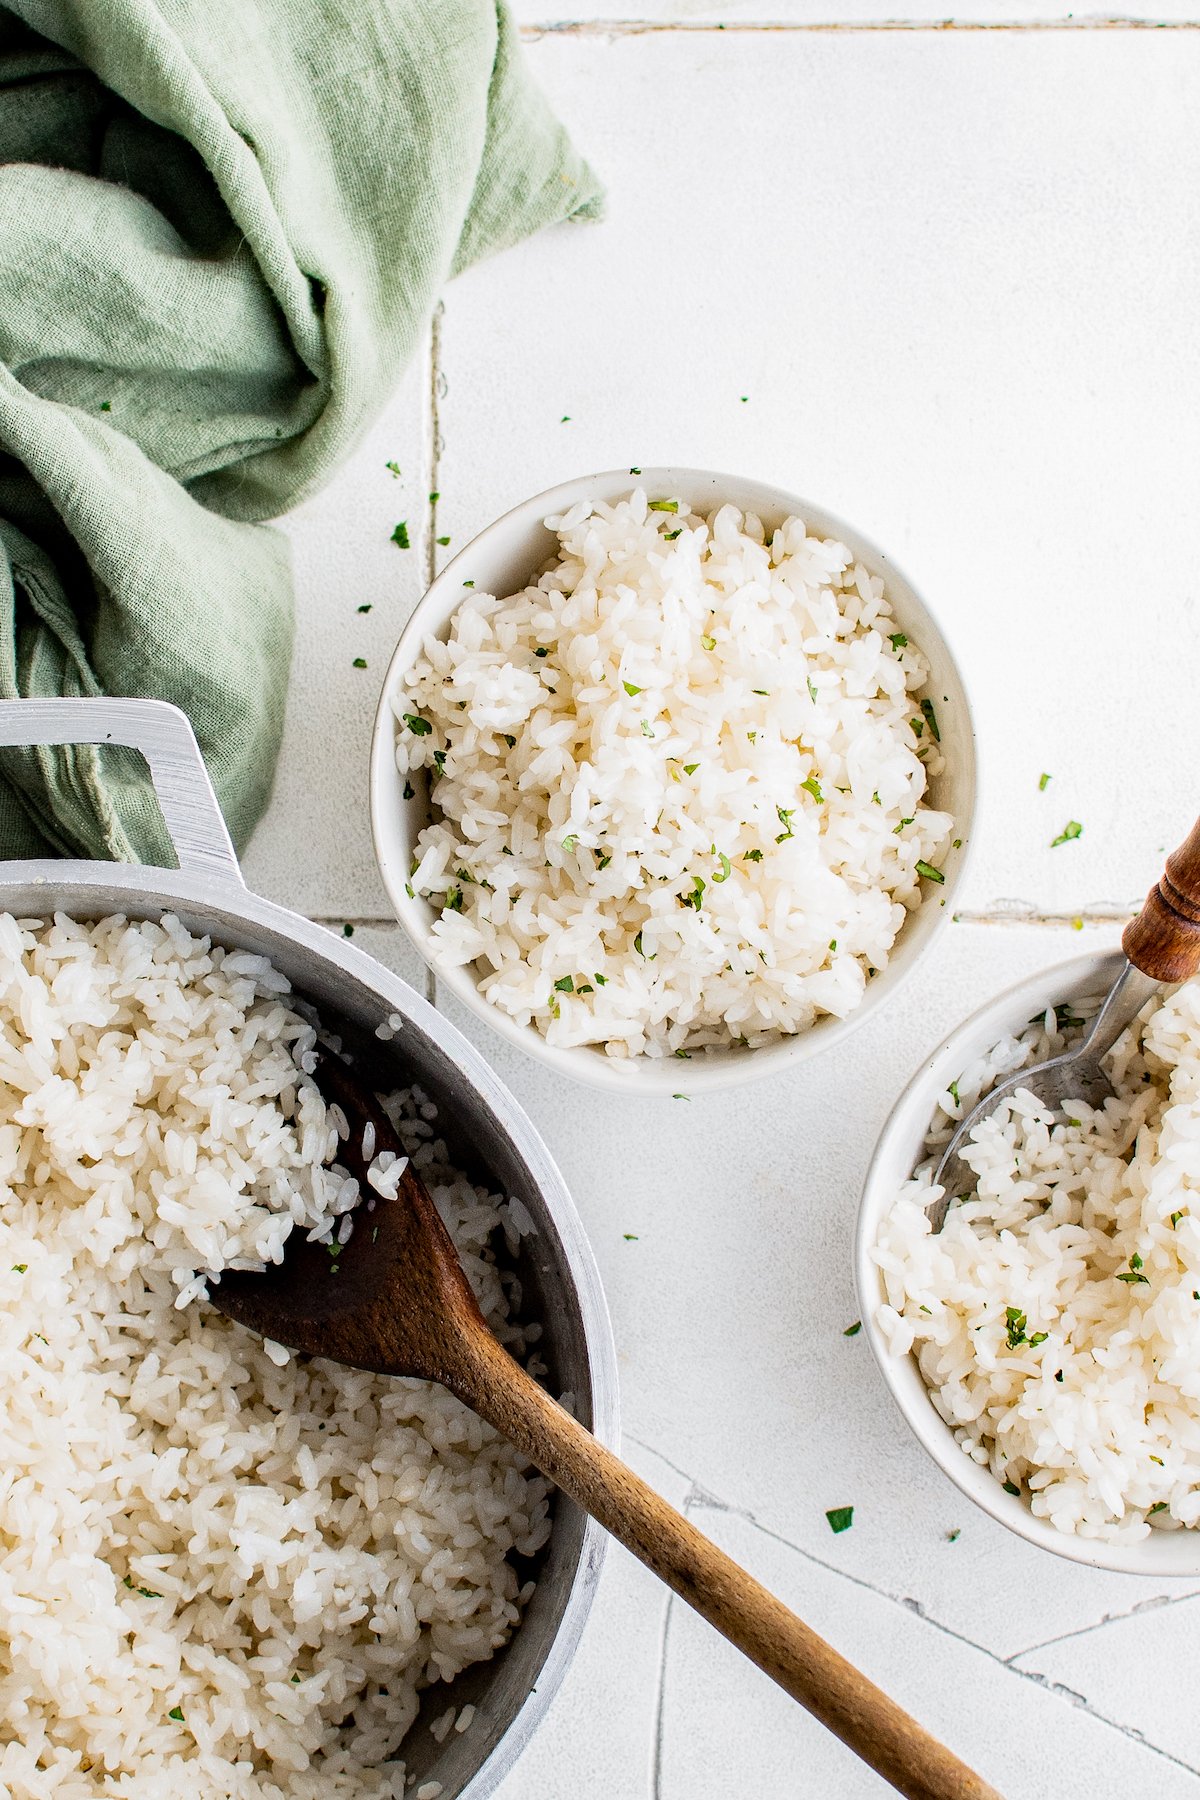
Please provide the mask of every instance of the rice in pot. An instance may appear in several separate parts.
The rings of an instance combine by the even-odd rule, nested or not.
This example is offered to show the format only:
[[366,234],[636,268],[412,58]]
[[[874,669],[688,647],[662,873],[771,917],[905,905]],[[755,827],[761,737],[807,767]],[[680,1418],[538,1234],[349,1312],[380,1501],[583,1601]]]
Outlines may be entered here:
[[[426,1686],[493,1654],[517,1626],[527,1596],[507,1553],[533,1554],[548,1538],[547,1484],[469,1411],[439,1388],[295,1358],[229,1323],[204,1302],[204,1272],[277,1260],[292,1229],[338,1244],[358,1190],[332,1167],[337,1127],[313,1084],[299,1073],[315,1035],[266,959],[211,947],[175,922],[20,923],[5,915],[0,926],[0,1790],[18,1800],[175,1800],[380,1800],[405,1793],[405,1766],[396,1752]],[[493,1235],[517,1232],[506,1201],[475,1186],[450,1165],[428,1099],[416,1088],[392,1096],[387,1107],[451,1230],[489,1320],[518,1355],[531,1337],[509,1318],[520,1293],[495,1262]]]

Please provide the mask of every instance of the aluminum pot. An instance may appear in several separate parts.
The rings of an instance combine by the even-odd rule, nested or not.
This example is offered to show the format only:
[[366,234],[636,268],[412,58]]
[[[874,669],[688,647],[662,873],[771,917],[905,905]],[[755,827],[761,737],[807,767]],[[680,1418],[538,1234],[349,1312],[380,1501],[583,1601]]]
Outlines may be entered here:
[[[145,758],[177,857],[178,869],[60,860],[0,863],[0,909],[28,918],[60,911],[84,920],[116,913],[150,920],[174,912],[188,929],[225,945],[265,955],[323,1015],[339,1017],[378,1045],[378,1085],[417,1080],[439,1107],[441,1127],[459,1166],[523,1201],[535,1224],[516,1263],[527,1314],[544,1325],[539,1347],[554,1392],[571,1391],[578,1415],[604,1444],[615,1447],[618,1433],[615,1355],[607,1309],[592,1253],[560,1173],[527,1116],[467,1040],[408,985],[345,939],[247,890],[190,724],[178,709],[159,701],[92,699],[0,701],[0,746],[110,744],[131,747]],[[443,1800],[487,1800],[539,1725],[574,1654],[597,1586],[606,1538],[600,1528],[560,1495],[551,1538],[534,1571],[538,1584],[520,1628],[500,1656],[466,1671],[452,1687],[431,1690],[402,1750],[417,1783],[441,1782]],[[427,1728],[449,1701],[477,1707],[471,1729],[438,1745]],[[403,1021],[392,1042],[374,1040],[374,1030],[393,1014]]]

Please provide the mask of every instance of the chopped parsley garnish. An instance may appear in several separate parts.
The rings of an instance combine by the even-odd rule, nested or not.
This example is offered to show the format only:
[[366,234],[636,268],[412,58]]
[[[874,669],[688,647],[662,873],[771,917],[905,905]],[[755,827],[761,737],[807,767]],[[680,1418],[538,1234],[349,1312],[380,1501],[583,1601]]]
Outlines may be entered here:
[[571,415],[562,415],[560,422],[564,423],[567,422],[571,422]]
[[574,993],[574,983],[571,975],[568,975],[554,982],[554,988],[556,992]]
[[623,1235],[624,1241],[639,1241],[637,1234],[624,1233]]
[[946,1541],[951,1544],[957,1541],[961,1534],[961,1528],[954,1528],[946,1533]]
[[570,834],[562,840],[562,849],[569,853],[575,850],[578,842],[578,838],[576,834]]
[[894,828],[893,835],[900,835],[903,830],[914,822],[914,816],[908,816],[901,819],[898,825]]
[[716,638],[710,635],[702,635],[701,640],[702,646],[705,650],[710,652],[716,648]]
[[684,896],[679,896],[680,902],[683,906],[691,908],[698,912],[701,910],[703,894],[707,884],[700,876],[694,876],[692,892]]
[[100,403],[99,410],[107,412],[112,410],[112,405],[111,401],[105,401]]
[[921,710],[928,724],[931,737],[937,742],[941,742],[941,734],[937,721],[933,702],[927,698],[920,702]]
[[356,609],[359,614],[365,614],[370,612],[372,609],[370,602],[369,603],[361,604]]
[[1025,1328],[1027,1322],[1026,1313],[1018,1307],[1006,1307],[1007,1335],[1007,1347],[1014,1350],[1027,1341]]
[[649,502],[649,510],[666,513],[677,514],[679,510],[679,501],[673,500],[661,499]]
[[858,1320],[843,1330],[842,1336],[849,1338],[856,1336],[861,1330],[861,1320]]
[[510,748],[515,747],[516,741],[516,737],[513,735],[505,733],[504,736],[504,740]]
[[1167,1501],[1160,1501],[1153,1504],[1148,1510],[1149,1515],[1156,1514],[1167,1509],[1168,1505]]
[[800,784],[802,789],[810,794],[818,804],[824,803],[824,797],[818,779],[813,775]]
[[675,1093],[671,1097],[678,1100],[688,1101],[690,1104],[690,1096],[680,1093]]
[[535,656],[544,660],[548,655],[548,647],[537,647],[535,650]]
[[924,719],[914,718],[909,721],[911,727],[918,738],[922,737],[924,728]]
[[608,978],[602,974],[596,973],[593,978],[597,986],[607,985]]
[[411,547],[407,521],[400,521],[395,527],[391,536],[391,541],[401,548],[406,550]]
[[445,910],[461,912],[463,903],[462,889],[458,887],[453,887],[447,890],[444,904]]
[[627,695],[631,696],[635,696],[643,692],[642,688],[624,680],[622,684]]
[[20,1263],[12,1266],[13,1272],[24,1274],[27,1271],[28,1265],[24,1263]]
[[742,860],[749,860],[754,862],[758,862],[762,860],[763,853],[761,849],[753,849],[743,853]]
[[700,764],[697,762],[683,766],[683,772],[687,775],[692,775],[699,768]]
[[675,1050],[674,1055],[677,1059],[686,1060],[691,1060],[691,1053],[682,1047]]
[[836,953],[838,946],[838,940],[832,938],[829,942],[828,948],[831,953]]
[[611,853],[602,853],[598,848],[593,848],[593,854],[597,860],[597,867],[600,872],[607,867],[611,863],[612,859]]
[[1139,1253],[1135,1252],[1130,1256],[1128,1270],[1116,1273],[1116,1279],[1128,1285],[1149,1285],[1149,1279],[1143,1272],[1143,1260]]
[[1040,1331],[1034,1333],[1029,1339],[1029,1343],[1030,1347],[1037,1347],[1048,1339],[1048,1333],[1044,1331]]
[[1170,1222],[1173,1229],[1177,1228],[1178,1221],[1185,1215],[1183,1211],[1175,1211],[1170,1216]]
[[475,583],[473,579],[464,580],[462,585],[466,588],[474,589]]
[[437,544],[444,547],[449,545],[451,541],[450,535],[445,535],[443,536],[438,536],[436,540]]
[[631,467],[628,473],[635,475],[640,475],[642,471],[639,467]]
[[756,689],[752,690],[753,693],[760,696],[769,697],[769,690],[760,689]]
[[385,468],[392,474],[394,478],[400,478],[402,474],[401,468],[395,460],[385,462]]
[[717,852],[721,868],[721,873],[714,872],[711,878],[715,884],[724,883],[729,877],[731,873],[731,861],[724,852]]
[[418,715],[414,714],[405,714],[402,719],[414,736],[422,736],[431,734],[433,728],[431,724]]
[[648,956],[644,949],[642,932],[639,930],[634,939],[634,948],[637,953],[647,960],[654,960],[654,956]]
[[827,1510],[825,1515],[830,1527],[834,1534],[840,1534],[851,1527],[853,1520],[854,1506],[845,1506]]
[[177,1706],[169,1710],[168,1717],[175,1722],[183,1722],[184,1715],[181,1707]]
[[1003,1484],[1004,1491],[1016,1497],[1020,1497],[1021,1489],[1010,1480],[1006,1480]]
[[1052,778],[1050,774],[1043,772],[1040,776],[1038,785],[1040,791],[1044,792]]
[[681,535],[682,528],[676,528],[675,530],[665,533],[664,536],[666,541],[673,541]]
[[652,725],[646,720],[641,720],[641,731],[644,736],[653,740],[654,732]]
[[960,1095],[957,1080],[950,1083],[947,1091],[956,1105],[960,1103]]
[[364,669],[368,667],[367,660],[361,656],[353,659],[353,667],[360,669]]
[[438,750],[433,752],[433,759],[439,773],[444,771],[446,761],[447,751]]
[[906,634],[903,631],[889,634],[889,640],[894,651],[897,651],[907,647],[909,641]]
[[123,1578],[124,1586],[131,1591],[135,1591],[144,1598],[162,1598],[161,1594],[145,1587],[137,1586],[128,1574]]
[[354,927],[352,923],[347,922],[343,924],[342,933],[343,937],[350,938],[354,936]]
[[939,884],[944,883],[944,874],[925,861],[919,860],[915,866],[916,872],[921,876]]
[[428,498],[429,504],[436,505],[439,501],[441,497],[440,492],[435,490],[429,493]]
[[1051,841],[1051,847],[1057,847],[1064,843],[1078,839],[1082,834],[1083,827],[1081,823],[1071,819],[1065,826],[1062,832]]
[[794,836],[790,823],[791,818],[795,809],[786,809],[777,806],[777,814],[780,821],[785,827],[784,831],[776,837],[776,843],[780,843]]

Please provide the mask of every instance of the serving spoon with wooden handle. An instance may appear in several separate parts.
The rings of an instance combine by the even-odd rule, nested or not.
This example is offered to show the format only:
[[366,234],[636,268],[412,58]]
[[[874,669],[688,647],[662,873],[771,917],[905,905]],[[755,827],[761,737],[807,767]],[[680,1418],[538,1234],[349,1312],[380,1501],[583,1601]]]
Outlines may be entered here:
[[[291,1349],[384,1375],[416,1377],[440,1383],[516,1446],[529,1460],[909,1800],[1002,1800],[996,1792],[623,1464],[544,1390],[499,1343],[481,1314],[448,1232],[410,1162],[393,1200],[376,1197],[373,1210],[360,1201],[352,1234],[333,1263],[328,1247],[291,1234],[282,1263],[258,1272],[226,1272],[211,1288],[213,1303],[231,1319]],[[363,1141],[402,1157],[403,1148],[376,1097],[360,1086],[349,1066],[323,1051],[315,1077],[327,1100],[340,1106],[351,1128],[338,1158],[371,1197]]]
[[1126,926],[1121,943],[1127,958],[1085,1037],[1068,1051],[1031,1068],[1024,1068],[989,1089],[957,1125],[932,1177],[943,1193],[925,1209],[935,1235],[942,1230],[952,1202],[973,1192],[977,1178],[962,1154],[977,1127],[1018,1089],[1028,1091],[1052,1113],[1062,1111],[1065,1101],[1081,1101],[1098,1108],[1114,1091],[1101,1062],[1143,1008],[1164,986],[1190,979],[1200,968],[1200,824],[1198,820],[1188,837],[1168,859],[1163,876],[1149,894],[1139,914]]

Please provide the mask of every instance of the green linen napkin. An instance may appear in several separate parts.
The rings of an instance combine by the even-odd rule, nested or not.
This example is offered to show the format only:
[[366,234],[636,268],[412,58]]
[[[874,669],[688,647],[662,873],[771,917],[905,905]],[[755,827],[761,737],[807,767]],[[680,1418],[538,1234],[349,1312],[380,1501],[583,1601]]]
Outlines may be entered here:
[[[599,188],[526,75],[507,10],[487,0],[12,0],[0,5],[0,697],[106,693],[166,697],[191,715],[235,841],[243,842],[265,806],[279,743],[292,636],[289,564],[284,539],[262,525],[317,486],[353,445],[412,355],[440,285],[452,272],[546,224],[596,212]],[[117,750],[0,750],[0,858],[65,853],[123,860],[172,861],[139,759]]]

